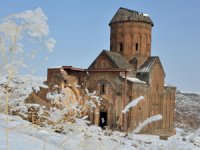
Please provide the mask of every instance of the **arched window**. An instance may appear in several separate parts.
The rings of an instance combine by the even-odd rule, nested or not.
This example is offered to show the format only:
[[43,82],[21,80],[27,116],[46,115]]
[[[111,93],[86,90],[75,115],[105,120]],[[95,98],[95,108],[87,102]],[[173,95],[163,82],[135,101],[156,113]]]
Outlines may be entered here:
[[139,34],[140,33],[135,33],[133,37],[134,37],[133,40],[133,44],[135,45],[133,45],[136,52],[138,53],[139,50],[140,52],[141,38]]
[[137,42],[135,46],[136,51],[138,51],[139,47],[139,44]]
[[104,81],[100,82],[100,93],[101,95],[106,94],[106,82],[102,82]]
[[119,47],[120,52],[123,52],[123,44],[124,43],[120,42]]
[[120,34],[118,34],[117,39],[118,44],[117,45],[117,51],[121,53],[124,51],[124,44],[123,46],[124,42],[123,43],[124,39],[123,36],[120,32]]
[[113,93],[112,87],[111,83],[105,80],[100,80],[99,82],[98,80],[97,91],[100,95],[112,95]]

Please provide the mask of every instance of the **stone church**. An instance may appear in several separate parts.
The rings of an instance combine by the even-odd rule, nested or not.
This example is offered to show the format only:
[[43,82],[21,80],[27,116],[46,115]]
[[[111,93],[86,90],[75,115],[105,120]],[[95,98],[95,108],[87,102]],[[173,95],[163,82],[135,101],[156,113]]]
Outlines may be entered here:
[[[75,94],[76,99],[80,104],[84,104],[84,90],[77,90],[73,88],[76,84],[83,86],[84,89],[87,89],[91,92],[96,90],[96,94],[102,98],[100,105],[92,110],[88,112],[90,122],[102,126],[108,126],[111,128],[123,131],[133,131],[140,123],[154,115],[161,114],[163,119],[149,124],[142,129],[141,133],[154,134],[162,136],[170,136],[175,134],[174,124],[175,94],[176,88],[172,86],[167,85],[164,80],[165,76],[165,72],[161,62],[158,56],[151,56],[152,28],[154,25],[150,17],[146,14],[124,8],[120,8],[109,23],[110,29],[110,50],[102,50],[100,53],[87,69],[75,68],[71,66],[64,66],[60,68],[49,68],[48,71],[47,84],[51,87],[55,84],[64,89],[70,87]],[[133,107],[125,114],[121,113],[126,105],[139,96],[143,96],[144,100],[140,101],[137,106]]]

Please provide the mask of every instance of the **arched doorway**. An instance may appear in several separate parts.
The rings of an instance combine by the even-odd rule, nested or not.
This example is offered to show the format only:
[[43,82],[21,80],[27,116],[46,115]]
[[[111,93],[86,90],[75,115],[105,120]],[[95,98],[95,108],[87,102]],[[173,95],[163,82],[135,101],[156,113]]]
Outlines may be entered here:
[[100,112],[99,121],[99,126],[103,128],[108,125],[108,117],[107,108],[106,107],[102,105],[100,108]]

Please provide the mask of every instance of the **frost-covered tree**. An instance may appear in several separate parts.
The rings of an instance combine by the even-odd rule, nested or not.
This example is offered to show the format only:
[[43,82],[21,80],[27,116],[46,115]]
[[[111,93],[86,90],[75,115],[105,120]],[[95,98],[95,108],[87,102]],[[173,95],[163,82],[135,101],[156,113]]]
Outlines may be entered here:
[[[44,49],[48,50],[49,52],[53,51],[56,42],[53,38],[49,38],[49,27],[47,21],[48,19],[41,8],[37,8],[34,10],[28,10],[23,12],[10,15],[0,20],[0,77],[5,76],[6,83],[4,86],[6,93],[5,99],[0,99],[1,102],[6,103],[6,110],[4,113],[8,114],[8,110],[9,108],[8,103],[9,97],[11,93],[11,80],[19,71],[22,67],[30,69],[31,63],[29,62],[37,62],[29,59],[34,59],[37,53]],[[7,145],[7,149],[9,149],[8,134],[9,129],[7,128],[6,129]],[[7,118],[7,125],[8,127],[8,116]]]
[[[52,38],[49,37],[49,27],[47,22],[48,20],[47,16],[46,16],[41,8],[37,8],[34,10],[28,10],[23,12],[10,15],[0,20],[0,70],[1,70],[0,74],[2,75],[3,74],[9,77],[10,77],[19,72],[20,67],[30,68],[30,67],[33,63],[31,65],[31,59],[35,58],[37,54],[38,53],[45,49],[50,52],[52,52],[54,48],[56,41]],[[33,62],[36,63],[36,61]]]

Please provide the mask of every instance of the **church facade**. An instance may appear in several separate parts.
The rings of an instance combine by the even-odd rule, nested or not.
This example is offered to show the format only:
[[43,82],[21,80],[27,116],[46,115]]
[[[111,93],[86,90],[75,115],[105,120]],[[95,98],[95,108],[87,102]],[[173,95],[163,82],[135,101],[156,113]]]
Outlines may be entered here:
[[[48,73],[47,84],[51,87],[56,84],[62,88],[72,88],[75,93],[75,97],[80,104],[84,104],[84,98],[85,92],[80,90],[76,91],[73,87],[79,85],[83,86],[83,89],[87,89],[91,92],[96,90],[96,94],[102,98],[100,106],[88,111],[89,120],[94,124],[101,126],[108,126],[111,128],[123,131],[132,131],[141,123],[148,118],[159,114],[162,115],[162,120],[150,123],[142,129],[141,133],[154,134],[162,136],[170,136],[175,134],[174,123],[175,97],[176,88],[172,86],[166,85],[164,80],[165,74],[162,64],[158,56],[151,56],[151,52],[152,28],[154,24],[148,15],[135,11],[123,8],[119,8],[109,24],[110,28],[110,50],[103,50],[86,70],[69,66],[64,66],[60,68],[49,68]],[[145,97],[135,107],[131,108],[127,113],[123,114],[122,111],[128,103],[141,96]]]

